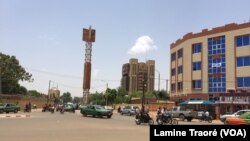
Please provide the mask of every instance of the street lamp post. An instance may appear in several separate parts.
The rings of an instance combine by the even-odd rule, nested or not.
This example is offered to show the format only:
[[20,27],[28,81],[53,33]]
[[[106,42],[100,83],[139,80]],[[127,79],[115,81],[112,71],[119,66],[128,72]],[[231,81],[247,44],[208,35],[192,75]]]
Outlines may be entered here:
[[[106,107],[108,104],[108,95],[106,95]],[[106,83],[106,92],[108,88],[108,83]]]
[[159,71],[155,69],[156,72],[158,72],[158,91],[160,91],[160,71]]
[[[101,80],[101,81],[106,83],[106,87],[105,94],[108,88],[108,82],[104,80]],[[107,107],[108,104],[108,96],[106,94],[106,100],[105,101]]]
[[145,103],[145,92],[146,82],[145,84],[146,81],[145,74],[143,74],[143,82],[142,80],[143,84],[143,89],[142,102],[142,107],[144,107]]

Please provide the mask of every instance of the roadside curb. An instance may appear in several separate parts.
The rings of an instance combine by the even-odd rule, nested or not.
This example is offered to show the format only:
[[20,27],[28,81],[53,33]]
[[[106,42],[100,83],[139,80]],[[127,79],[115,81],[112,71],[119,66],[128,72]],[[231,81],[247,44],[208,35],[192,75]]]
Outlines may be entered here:
[[19,115],[21,114],[13,115],[8,115],[4,114],[6,115],[0,115],[0,118],[21,118],[32,117],[29,115]]

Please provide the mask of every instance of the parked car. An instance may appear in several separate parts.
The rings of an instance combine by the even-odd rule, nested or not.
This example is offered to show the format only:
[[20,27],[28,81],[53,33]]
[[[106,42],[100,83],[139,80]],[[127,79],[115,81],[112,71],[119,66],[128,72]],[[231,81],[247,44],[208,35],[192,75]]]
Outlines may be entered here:
[[7,103],[0,106],[0,113],[6,112],[7,113],[12,112],[16,113],[20,110],[20,106],[16,104],[11,103]]
[[246,112],[244,113],[238,117],[230,117],[226,118],[225,123],[227,125],[250,125],[250,112]]
[[104,108],[113,112],[113,107],[111,106],[104,106]]
[[123,107],[120,113],[122,115],[128,115],[133,116],[131,115],[136,115],[136,109],[140,107],[136,106],[128,105],[124,107]]
[[81,107],[80,112],[83,116],[93,115],[91,116],[96,117],[101,117],[106,116],[107,118],[111,118],[111,117],[113,114],[113,112],[104,108],[103,106],[99,105],[87,105],[89,106],[85,106]]
[[196,116],[197,118],[197,112],[196,112],[192,110],[186,109],[185,107],[179,106],[175,106],[177,107],[174,107],[170,110],[165,112],[170,114],[174,117],[172,118],[180,118],[180,120],[184,121],[186,118],[188,122],[192,121]]
[[243,109],[245,110],[240,110],[232,114],[228,114],[222,115],[220,116],[220,120],[223,122],[225,122],[228,117],[238,117],[246,112],[250,112],[250,109]]

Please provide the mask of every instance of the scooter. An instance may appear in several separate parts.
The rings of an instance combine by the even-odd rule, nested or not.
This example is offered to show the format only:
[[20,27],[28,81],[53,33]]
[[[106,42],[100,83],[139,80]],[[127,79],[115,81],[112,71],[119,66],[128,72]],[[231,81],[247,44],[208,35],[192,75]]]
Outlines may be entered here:
[[153,125],[154,124],[154,120],[150,117],[148,113],[143,113],[141,114],[137,114],[135,118],[135,121],[137,125],[140,125],[142,123],[148,123],[148,125]]

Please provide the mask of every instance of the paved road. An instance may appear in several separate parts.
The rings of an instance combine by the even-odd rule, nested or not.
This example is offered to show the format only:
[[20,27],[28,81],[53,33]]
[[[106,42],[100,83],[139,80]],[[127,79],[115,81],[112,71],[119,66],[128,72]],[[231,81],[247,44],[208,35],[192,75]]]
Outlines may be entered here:
[[[149,126],[145,125],[136,125],[134,121],[134,117],[126,116],[122,116],[116,113],[115,112],[111,119],[86,117],[81,116],[79,112],[75,113],[76,114],[70,113],[61,114],[57,112],[53,114],[46,112],[45,113],[41,112],[23,113],[19,112],[18,114],[6,114],[10,116],[8,117],[1,115],[0,120],[0,140],[3,141],[75,141],[79,140],[90,141],[133,141],[137,140],[144,141],[149,141]],[[204,122],[192,121],[194,122],[179,122],[180,125],[189,124],[209,124]],[[30,115],[28,116],[14,116],[16,115]],[[218,123],[213,123],[210,125],[217,124]]]
[[140,140],[145,141],[149,140],[149,126],[137,126],[133,121],[133,117],[125,117],[119,118],[122,116],[115,114],[111,119],[101,118],[83,117],[78,114],[67,113],[63,114],[57,113],[52,114],[47,112],[47,113],[36,112],[34,113],[30,113],[30,117],[12,117],[0,118],[0,140],[3,141],[78,141],[76,140],[93,141],[131,141]]

